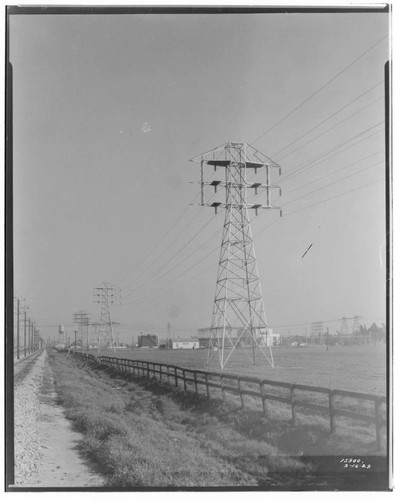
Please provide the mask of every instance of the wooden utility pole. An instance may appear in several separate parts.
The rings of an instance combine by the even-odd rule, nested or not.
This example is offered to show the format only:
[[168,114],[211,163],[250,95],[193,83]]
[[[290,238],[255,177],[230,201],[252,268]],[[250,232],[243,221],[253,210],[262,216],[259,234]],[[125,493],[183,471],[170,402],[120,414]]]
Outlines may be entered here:
[[29,354],[33,353],[32,352],[32,337],[33,321],[31,320],[29,320]]
[[32,352],[35,352],[35,324],[36,324],[34,320],[32,323],[32,325],[31,340],[32,348]]
[[19,341],[20,331],[20,299],[17,299],[17,358],[19,361],[19,349],[20,345]]
[[25,307],[24,314],[24,357],[26,357],[26,340],[27,342],[26,333],[26,324],[27,318],[26,309]]
[[29,355],[30,353],[30,331],[31,325],[30,327],[31,321],[30,317],[28,320],[27,337],[27,349]]

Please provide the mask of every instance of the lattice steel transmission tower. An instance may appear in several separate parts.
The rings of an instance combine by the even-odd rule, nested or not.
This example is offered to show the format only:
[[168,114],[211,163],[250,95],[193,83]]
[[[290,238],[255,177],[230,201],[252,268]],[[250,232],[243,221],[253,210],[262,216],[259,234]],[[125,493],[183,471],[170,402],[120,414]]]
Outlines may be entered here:
[[322,345],[324,340],[324,325],[322,321],[318,321],[316,322],[312,322],[310,328],[310,336],[311,342]]
[[360,331],[361,322],[359,321],[363,318],[360,316],[355,315],[352,319],[353,319],[352,333],[359,333]]
[[[257,215],[260,209],[281,208],[272,206],[271,199],[272,188],[280,188],[271,184],[271,168],[281,168],[277,164],[248,144],[230,142],[190,160],[200,163],[201,177],[199,183],[201,187],[201,197],[199,205],[214,208],[216,213],[219,208],[225,208],[225,214],[210,334],[208,357],[213,349],[218,350],[220,367],[223,369],[236,348],[243,347],[253,365],[256,365],[256,354],[261,353],[270,365],[274,367],[271,345],[271,340],[265,313],[262,291],[250,223],[249,210],[253,209]],[[219,193],[219,200],[210,203],[205,201],[205,186],[214,186],[215,193]],[[219,179],[205,181],[207,167],[213,167]],[[251,182],[250,178],[259,171],[265,177],[259,182]],[[257,195],[259,190],[258,202],[251,203],[249,197]]]
[[350,334],[349,329],[348,327],[350,318],[344,317],[342,317],[340,321],[341,321],[340,327],[340,331],[339,333],[342,338],[344,337],[348,337]]
[[[83,349],[84,343],[87,350],[89,346],[89,314],[85,311],[79,311],[73,314],[73,321],[77,326],[77,342]],[[85,338],[85,343],[84,341]]]
[[94,301],[101,305],[101,310],[98,333],[98,349],[105,347],[115,348],[119,343],[119,333],[118,329],[119,323],[114,322],[111,318],[110,308],[111,304],[120,303],[121,297],[121,292],[119,287],[108,282],[105,282],[100,286],[95,287],[94,292]]

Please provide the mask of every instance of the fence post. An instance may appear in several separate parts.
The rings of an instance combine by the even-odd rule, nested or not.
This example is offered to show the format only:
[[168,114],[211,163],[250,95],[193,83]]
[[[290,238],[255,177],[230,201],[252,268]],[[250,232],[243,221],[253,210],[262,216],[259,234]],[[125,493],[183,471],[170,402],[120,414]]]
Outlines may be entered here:
[[207,398],[209,401],[210,397],[210,393],[208,381],[208,375],[209,374],[205,373],[205,378],[206,388]]
[[198,395],[198,390],[197,375],[195,371],[194,373],[194,381],[195,389],[196,399],[196,403],[197,405]]
[[184,390],[187,391],[187,385],[185,377],[185,369],[181,370],[183,371],[183,378],[184,386]]
[[331,434],[335,432],[336,428],[335,427],[335,417],[334,398],[334,394],[333,390],[329,390],[329,408],[330,428],[330,432]]
[[245,407],[244,402],[243,395],[241,387],[241,382],[240,377],[237,378],[238,384],[238,388],[241,404],[242,409],[246,408]]
[[267,408],[267,404],[264,389],[264,380],[261,380],[259,384],[260,388],[261,397],[262,401],[263,413],[264,417],[267,417],[268,413]]
[[147,371],[147,377],[149,380],[150,376],[150,373],[149,362],[146,363]]
[[160,364],[159,367],[159,378],[161,382],[162,380],[162,364]]
[[167,364],[167,381],[169,384],[170,380],[169,365],[168,366]]
[[293,384],[291,384],[290,389],[291,408],[292,416],[292,424],[295,425],[296,416],[295,401],[294,388]]
[[376,439],[377,449],[380,450],[381,448],[381,431],[382,421],[380,409],[381,405],[380,397],[376,397],[375,402],[375,417],[376,435]]
[[177,367],[174,367],[175,384],[176,387],[178,387],[178,380],[177,371]]
[[226,396],[224,388],[223,380],[223,376],[221,373],[220,377],[221,385],[222,397],[223,401],[226,401]]

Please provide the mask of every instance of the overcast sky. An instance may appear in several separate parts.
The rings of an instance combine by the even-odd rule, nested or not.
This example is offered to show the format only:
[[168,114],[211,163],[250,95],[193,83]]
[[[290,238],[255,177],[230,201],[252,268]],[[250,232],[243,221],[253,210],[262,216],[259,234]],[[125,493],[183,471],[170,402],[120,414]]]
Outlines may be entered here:
[[[275,203],[283,206],[283,219],[275,209],[254,219],[252,225],[268,323],[281,332],[288,325],[360,315],[367,324],[385,320],[385,244],[384,67],[388,54],[388,14],[377,13],[190,15],[20,15],[10,17],[10,50],[14,73],[14,207],[15,295],[25,300],[44,337],[57,335],[57,324],[71,324],[73,312],[86,309],[93,321],[99,318],[99,306],[93,302],[93,287],[107,280],[122,289],[122,305],[113,307],[113,318],[121,323],[121,340],[128,341],[141,331],[165,336],[168,321],[176,335],[187,336],[210,324],[224,212],[197,206],[199,191],[199,166],[188,159],[228,141],[248,142],[282,165],[282,197]],[[341,324],[332,322],[332,334]]]

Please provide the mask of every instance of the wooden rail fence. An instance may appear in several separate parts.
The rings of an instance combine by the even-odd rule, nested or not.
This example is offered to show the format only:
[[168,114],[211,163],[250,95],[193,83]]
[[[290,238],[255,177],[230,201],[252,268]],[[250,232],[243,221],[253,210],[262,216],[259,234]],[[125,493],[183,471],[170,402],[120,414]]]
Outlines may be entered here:
[[[260,379],[255,377],[241,376],[232,374],[189,369],[177,366],[146,361],[126,359],[105,356],[97,357],[90,354],[76,352],[75,355],[95,364],[97,364],[123,372],[127,372],[137,376],[155,379],[169,383],[173,382],[176,387],[182,387],[185,391],[189,389],[194,391],[197,405],[199,395],[206,396],[209,400],[212,396],[210,388],[214,388],[221,391],[224,402],[228,393],[238,395],[242,409],[246,407],[245,396],[260,398],[264,416],[269,417],[267,401],[275,401],[290,406],[292,423],[296,424],[297,412],[297,407],[312,409],[329,416],[329,429],[331,434],[336,431],[336,417],[343,416],[351,419],[364,421],[375,425],[377,449],[382,449],[382,430],[386,424],[383,409],[386,405],[386,397],[341,390],[332,390],[327,388]],[[368,414],[338,407],[337,404],[343,397],[357,401],[370,401],[372,405],[372,413]],[[298,398],[301,393],[317,393],[324,396],[327,404],[320,404]],[[199,386],[203,386],[203,391],[199,391]]]

